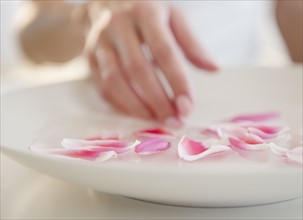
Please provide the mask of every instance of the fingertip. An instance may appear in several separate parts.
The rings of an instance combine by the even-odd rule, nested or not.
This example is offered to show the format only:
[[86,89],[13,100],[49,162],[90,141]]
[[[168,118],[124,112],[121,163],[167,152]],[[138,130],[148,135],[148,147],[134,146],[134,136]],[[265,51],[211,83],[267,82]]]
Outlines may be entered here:
[[212,73],[216,73],[220,70],[219,66],[212,61],[208,59],[204,58],[199,58],[195,64],[198,67],[204,70],[206,70]]
[[191,113],[193,108],[193,104],[189,97],[184,95],[180,95],[176,98],[175,103],[175,104],[177,108],[178,115],[183,116],[181,117],[185,117],[187,116]]
[[177,129],[178,129],[182,128],[184,124],[183,123],[181,120],[176,117],[172,116],[168,117],[164,120],[164,125],[170,128]]
[[218,73],[219,69],[220,70],[218,66],[216,64],[212,63],[207,63],[209,64],[205,65],[205,69],[212,73]]
[[150,112],[148,111],[144,113],[143,118],[144,118],[148,120],[156,120],[155,116]]

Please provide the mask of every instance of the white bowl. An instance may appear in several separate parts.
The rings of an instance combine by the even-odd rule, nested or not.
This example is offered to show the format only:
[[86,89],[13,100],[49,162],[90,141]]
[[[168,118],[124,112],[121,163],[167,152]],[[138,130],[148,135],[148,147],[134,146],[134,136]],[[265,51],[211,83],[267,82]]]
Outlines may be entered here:
[[[147,123],[121,116],[113,112],[103,101],[98,98],[92,85],[87,80],[82,80],[28,89],[10,94],[3,95],[1,109],[1,147],[3,152],[18,162],[39,171],[64,180],[100,191],[148,201],[174,205],[208,207],[221,207],[244,206],[271,203],[302,197],[302,168],[275,160],[257,162],[244,159],[234,154],[214,160],[202,160],[191,163],[177,159],[176,149],[172,148],[169,152],[148,157],[134,158],[130,160],[113,160],[103,163],[57,158],[50,156],[32,153],[28,149],[30,145],[45,147],[60,147],[60,139],[64,137],[83,137],[103,129],[133,129],[144,126],[151,126]],[[273,110],[281,112],[283,116],[281,121],[289,126],[295,131],[302,128],[302,80],[301,67],[285,69],[241,69],[225,71],[217,75],[207,75],[199,72],[191,74],[196,102],[196,107],[194,113],[188,120],[188,124],[204,124],[240,113],[269,111]]]

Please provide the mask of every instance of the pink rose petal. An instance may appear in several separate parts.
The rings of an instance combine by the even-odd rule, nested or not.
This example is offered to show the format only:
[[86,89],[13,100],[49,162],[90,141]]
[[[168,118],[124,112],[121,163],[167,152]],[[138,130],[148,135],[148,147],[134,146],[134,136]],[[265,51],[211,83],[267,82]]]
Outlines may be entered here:
[[106,151],[105,149],[97,148],[74,149],[64,149],[60,148],[56,149],[52,149],[34,148],[30,148],[31,151],[38,153],[44,153],[52,155],[62,156],[72,158],[94,161],[98,160],[99,161],[104,161],[116,156],[117,156],[117,153],[113,151]]
[[191,140],[185,136],[183,136],[180,141],[178,145],[178,153],[179,157],[185,160],[189,161],[193,161],[202,158],[206,157],[206,156],[215,154],[228,151],[230,150],[230,147],[223,145],[216,145],[209,148],[208,148],[200,142]]
[[260,131],[261,131],[266,134],[277,134],[283,132],[281,131],[285,131],[285,128],[280,126],[276,126],[260,125],[249,125],[244,127],[250,128],[254,128]]
[[135,152],[142,155],[147,155],[156,153],[164,151],[170,148],[170,142],[162,138],[158,137],[152,137],[144,140],[140,143],[135,146]]
[[242,126],[244,127],[251,133],[256,135],[263,139],[267,140],[269,139],[273,139],[284,133],[285,133],[286,130],[288,130],[288,128],[277,126],[258,125],[257,125],[245,125],[247,126]]
[[185,136],[183,136],[180,141],[178,145],[178,152],[180,157],[183,158],[183,156],[188,155],[196,155],[202,153],[208,149],[203,143],[196,141],[194,141],[190,139]]
[[253,122],[263,122],[279,118],[280,116],[280,114],[276,112],[268,112],[264,113],[254,114],[249,114],[239,115],[234,117],[229,120],[231,122],[236,122],[234,123],[241,122],[248,122],[246,121]]
[[101,147],[124,148],[127,147],[127,144],[121,141],[115,140],[90,140],[76,139],[72,139],[64,138],[61,142],[62,146],[67,149],[81,148],[90,146]]
[[139,142],[135,142],[128,145],[127,143],[121,141],[113,140],[96,140],[90,141],[79,139],[65,139],[67,138],[63,139],[61,143],[63,147],[67,149],[90,148],[100,148],[104,150],[105,151],[113,151],[117,153],[118,154],[124,153],[128,151],[135,146]]
[[270,134],[266,133],[261,130],[257,129],[253,127],[248,127],[247,130],[251,133],[258,136],[259,137],[266,140],[271,139],[277,138],[276,137],[280,134],[278,133]]
[[93,136],[83,139],[89,141],[106,140],[119,140],[119,137],[114,136],[105,138],[100,136]]
[[133,135],[137,137],[143,138],[150,137],[157,137],[168,138],[172,138],[175,136],[169,131],[165,130],[161,128],[151,128],[153,129],[149,129],[141,130],[136,132],[135,131]]
[[248,144],[260,144],[264,143],[264,140],[258,136],[254,134],[250,133],[244,129],[240,128],[236,128],[238,129],[234,129],[228,133],[230,134],[230,135],[235,137]]
[[95,161],[98,162],[103,162],[113,158],[117,157],[117,153],[113,151],[108,151],[104,152],[100,153],[100,154],[96,159]]
[[103,130],[97,134],[84,138],[84,140],[92,141],[97,140],[120,140],[119,135],[117,132],[107,131],[108,130]]
[[262,143],[259,142],[254,139],[250,139],[250,140],[246,142],[234,137],[229,137],[229,141],[231,146],[234,147],[244,150],[249,150],[253,151],[258,150],[264,150],[270,147],[270,144]]
[[276,155],[280,156],[287,157],[288,149],[280,146],[273,143],[272,142],[270,148],[272,152]]
[[[106,151],[102,149],[102,151],[99,147],[99,149],[94,148],[96,149],[69,149],[65,151],[57,152],[57,154],[64,156],[75,158],[77,158],[87,160],[95,160],[99,158],[100,156],[105,157],[109,159],[112,156],[116,155],[117,154],[113,151]],[[109,156],[110,154],[110,157]]]
[[276,145],[277,144],[272,144],[271,147],[272,152],[277,155],[280,156],[286,157],[291,161],[293,161],[297,163],[302,164],[303,151],[303,147],[298,147],[291,149],[292,150]]
[[223,133],[222,129],[224,128],[218,127],[209,127],[207,128],[206,128],[202,130],[202,134],[206,135],[210,137],[218,138],[218,139],[223,137]]
[[298,147],[294,148],[291,150],[287,152],[287,155],[288,159],[297,163],[302,164],[303,154],[303,147]]

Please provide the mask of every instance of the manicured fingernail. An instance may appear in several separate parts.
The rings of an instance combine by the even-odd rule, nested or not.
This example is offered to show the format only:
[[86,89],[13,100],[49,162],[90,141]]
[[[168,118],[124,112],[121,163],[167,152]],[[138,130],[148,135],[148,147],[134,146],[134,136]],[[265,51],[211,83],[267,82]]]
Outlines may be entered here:
[[164,122],[165,125],[172,128],[180,128],[184,125],[183,124],[181,121],[174,117],[171,116],[167,118]]
[[214,64],[216,63],[209,58],[205,57],[204,57],[202,62],[204,66],[204,68],[208,70],[208,71],[215,72],[219,70],[219,68],[217,64]]
[[209,71],[214,72],[215,72],[219,70],[219,68],[214,62],[210,61],[208,61],[208,63],[207,67]]
[[193,105],[192,104],[191,100],[186,96],[185,95],[181,95],[177,97],[175,102],[177,109],[179,115],[182,116],[188,116],[192,110]]
[[197,53],[197,56],[200,61],[202,68],[203,68],[209,71],[214,72],[218,71],[219,69],[218,65],[211,59],[208,57],[204,55],[202,55]]
[[213,73],[218,73],[220,70],[220,68],[216,66],[211,66],[213,67],[209,67],[209,71]]

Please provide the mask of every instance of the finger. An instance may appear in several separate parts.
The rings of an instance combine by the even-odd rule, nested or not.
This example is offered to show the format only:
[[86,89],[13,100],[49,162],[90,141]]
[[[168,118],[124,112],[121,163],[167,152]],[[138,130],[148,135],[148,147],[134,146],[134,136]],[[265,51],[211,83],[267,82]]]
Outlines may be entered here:
[[95,51],[87,50],[85,54],[87,59],[90,71],[90,75],[89,76],[92,80],[94,84],[95,84],[97,88],[100,88],[100,76],[98,76],[100,73],[99,65],[97,60],[96,57]]
[[97,75],[98,80],[102,93],[103,97],[109,102],[121,111],[133,116],[138,117],[149,119],[153,118],[152,114],[130,87],[123,77],[119,65],[118,61],[113,49],[106,46],[103,46],[101,50],[97,54],[98,63],[99,63],[100,74]]
[[190,112],[192,108],[192,100],[190,88],[188,80],[185,74],[185,69],[180,51],[179,51],[174,38],[169,30],[166,26],[165,20],[160,20],[159,15],[158,17],[156,11],[148,15],[153,19],[144,19],[142,13],[138,21],[142,36],[150,48],[154,58],[160,67],[162,71],[165,75],[173,91],[175,98],[174,103],[177,108],[178,114],[182,116],[187,116]]
[[151,63],[147,61],[143,53],[140,41],[134,26],[132,24],[129,19],[123,19],[123,17],[118,17],[116,21],[112,24],[112,40],[115,46],[122,65],[123,69],[126,73],[129,81],[132,85],[136,86],[135,90],[142,95],[145,102],[149,107],[156,117],[161,121],[169,120],[170,125],[173,120],[175,124],[179,123],[179,119],[175,118],[176,112],[173,104],[166,93],[160,81],[154,71]]
[[103,85],[101,78],[101,68],[100,70],[99,66],[101,67],[98,62],[100,61],[100,59],[96,58],[100,56],[96,54],[99,52],[95,52],[98,50],[94,50],[93,52],[88,53],[88,62],[91,72],[91,77],[93,82],[96,86],[100,92],[100,94],[101,96],[118,110],[123,113],[128,114],[123,105],[122,107],[121,104],[117,103],[115,99],[112,96],[112,94],[109,95],[108,93],[104,94],[104,89],[102,83]]
[[212,61],[207,57],[196,38],[195,38],[193,34],[190,30],[185,18],[181,12],[177,9],[172,7],[171,10],[170,24],[171,28],[176,40],[189,60],[196,66],[206,70],[212,71],[216,71],[218,70],[218,66]]

